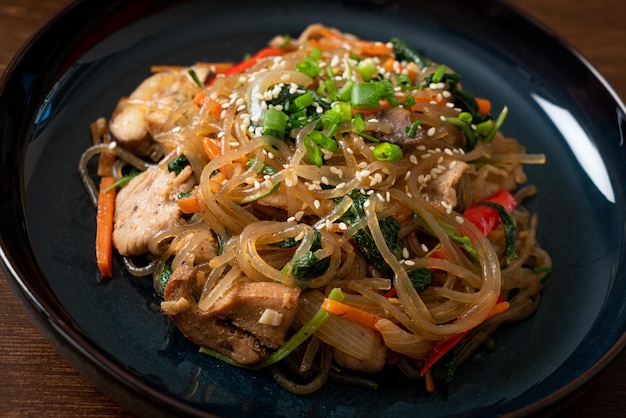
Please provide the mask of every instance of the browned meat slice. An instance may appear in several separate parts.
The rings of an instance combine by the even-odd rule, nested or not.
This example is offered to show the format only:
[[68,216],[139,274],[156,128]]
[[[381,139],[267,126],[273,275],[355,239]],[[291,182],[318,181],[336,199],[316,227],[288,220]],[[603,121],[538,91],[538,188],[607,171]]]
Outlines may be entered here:
[[170,315],[182,333],[195,344],[211,348],[241,364],[254,364],[263,360],[267,354],[268,349],[275,349],[284,343],[286,334],[295,316],[300,289],[275,282],[243,282],[235,285],[217,300],[213,306],[206,311],[200,310],[194,296],[199,290],[196,283],[196,269],[183,265],[174,271],[166,287],[162,307],[163,312]]
[[454,208],[457,204],[457,197],[455,187],[464,172],[469,166],[465,163],[461,161],[456,161],[453,167],[448,167],[435,178],[431,179],[427,184],[425,190],[431,203],[436,206],[444,206],[447,208]]
[[[161,145],[153,140],[154,135],[162,132],[171,112],[185,99],[191,99],[199,89],[185,69],[158,72],[144,80],[131,94],[128,98],[123,98],[119,103],[110,121],[109,130],[114,139],[122,146],[137,155],[144,156],[158,157],[162,151]],[[206,78],[208,71],[208,67],[193,66],[195,73],[202,79]]]
[[146,253],[148,249],[148,242],[159,231],[183,224],[182,213],[174,199],[179,193],[190,190],[193,185],[191,177],[183,182],[177,181],[175,174],[170,173],[163,169],[156,167],[147,170],[131,180],[126,186],[121,189],[116,198],[115,218],[113,236],[113,243],[118,252],[122,255],[134,255]]
[[378,121],[389,126],[391,130],[391,133],[383,133],[380,138],[385,141],[399,145],[410,145],[422,142],[426,136],[426,132],[422,129],[418,129],[413,137],[409,136],[406,131],[406,128],[411,126],[413,122],[411,119],[411,112],[405,108],[397,107],[393,107],[379,111],[377,117]]

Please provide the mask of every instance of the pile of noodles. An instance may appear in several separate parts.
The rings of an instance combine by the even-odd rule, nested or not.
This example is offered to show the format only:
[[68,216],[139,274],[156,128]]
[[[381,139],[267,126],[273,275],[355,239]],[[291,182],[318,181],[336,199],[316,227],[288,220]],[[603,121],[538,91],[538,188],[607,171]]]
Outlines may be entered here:
[[[543,156],[526,154],[520,143],[497,132],[491,142],[479,142],[474,149],[464,152],[465,138],[462,131],[445,120],[458,115],[459,110],[434,100],[419,100],[410,108],[427,127],[416,144],[403,146],[403,156],[397,161],[380,161],[373,156],[371,137],[388,131],[388,127],[374,118],[365,118],[367,129],[359,131],[351,122],[342,123],[334,134],[338,149],[324,152],[321,168],[311,163],[302,139],[314,129],[315,122],[286,133],[286,139],[265,135],[255,127],[261,126],[266,105],[262,95],[278,83],[293,84],[315,90],[330,76],[328,70],[313,78],[295,70],[297,64],[305,60],[311,44],[322,47],[324,65],[333,68],[332,75],[340,88],[351,54],[359,53],[360,39],[333,30],[331,37],[320,35],[320,27],[313,25],[297,39],[278,38],[272,42],[281,43],[292,50],[279,57],[264,58],[240,75],[218,76],[207,86],[196,88],[167,115],[167,122],[151,136],[168,151],[158,163],[163,166],[179,155],[187,156],[201,199],[200,209],[184,226],[162,231],[149,242],[156,291],[162,294],[161,271],[169,259],[173,270],[185,263],[198,269],[206,280],[198,302],[201,309],[208,309],[224,291],[241,280],[274,281],[303,288],[294,330],[311,319],[332,288],[340,288],[345,294],[344,302],[382,317],[373,331],[350,321],[329,321],[308,344],[310,350],[321,353],[318,374],[310,386],[294,383],[276,368],[277,381],[299,394],[315,390],[333,371],[329,366],[331,345],[359,359],[370,358],[377,331],[389,349],[388,359],[413,377],[436,341],[473,329],[456,349],[458,365],[489,339],[500,323],[522,320],[535,312],[551,261],[537,241],[537,219],[520,204],[511,212],[517,228],[516,258],[504,260],[505,234],[501,226],[487,236],[461,217],[464,209],[502,188],[513,191],[519,203],[537,191],[532,186],[520,187],[526,180],[521,164],[543,162]],[[455,187],[457,202],[453,209],[432,201],[425,180],[459,162],[469,165]],[[321,246],[315,253],[318,259],[328,258],[328,267],[321,275],[303,280],[290,274],[288,266],[311,249],[317,230]],[[376,271],[351,241],[354,232],[367,228],[392,274]],[[388,248],[379,223],[390,215],[400,223],[400,257]],[[367,197],[363,219],[352,225],[340,221],[353,202],[349,194],[355,190]],[[196,263],[194,250],[210,239],[220,242],[220,254],[209,262]],[[427,268],[434,272],[432,284],[418,293],[407,273],[416,268]],[[449,229],[469,238],[476,251],[476,259],[468,256],[450,236]],[[191,99],[200,90],[223,108],[217,117],[206,102],[201,107]],[[202,138],[211,138],[221,151],[219,156],[211,160],[203,149]],[[507,312],[485,320],[499,299],[511,303]],[[417,69],[417,84],[438,69],[439,65],[432,63]],[[435,98],[440,92],[427,87],[410,93],[420,98]],[[274,244],[294,238],[300,245],[286,249]],[[446,256],[442,258],[428,257],[433,248],[440,247]],[[276,204],[263,204],[262,199],[277,198]],[[262,167],[272,167],[271,174],[262,174]],[[216,182],[215,173],[228,173]],[[301,354],[311,364],[312,354]],[[389,57],[374,57],[379,64]],[[393,288],[396,294],[388,298],[387,292]],[[359,75],[355,70],[351,75],[357,82]],[[117,154],[126,161],[125,151]]]

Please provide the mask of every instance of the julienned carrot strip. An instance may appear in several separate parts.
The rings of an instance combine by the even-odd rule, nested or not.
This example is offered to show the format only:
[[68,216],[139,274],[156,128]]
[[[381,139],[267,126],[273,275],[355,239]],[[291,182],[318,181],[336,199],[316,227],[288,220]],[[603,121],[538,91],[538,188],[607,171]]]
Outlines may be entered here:
[[[434,343],[430,353],[420,371],[422,376],[428,372],[435,363],[456,345],[459,341],[470,333],[476,327],[470,329]],[[508,301],[503,301],[496,303],[485,319],[485,320],[502,313],[509,309],[510,305]],[[498,300],[501,300],[500,295]]]
[[426,374],[425,375],[425,387],[427,392],[431,393],[435,391],[434,378],[433,380],[432,370],[428,370]]
[[491,103],[488,99],[480,98],[475,98],[476,101],[478,106],[478,110],[481,115],[485,115],[490,113],[491,107]]
[[208,108],[207,107],[207,112],[214,117],[219,118],[221,114],[223,109],[219,102],[208,97],[203,91],[197,93],[194,97],[193,102],[197,105],[201,107],[206,104]]
[[375,325],[381,318],[381,317],[350,305],[344,304],[344,303],[325,298],[321,306],[321,308],[338,316],[344,317],[376,330]]
[[116,189],[112,188],[107,191],[115,182],[114,177],[108,176],[101,179],[98,199],[96,227],[96,259],[98,267],[103,277],[108,278],[112,278],[112,258],[113,248],[112,239],[116,193]]
[[369,56],[384,55],[389,55],[394,50],[386,44],[381,42],[363,41],[359,43],[361,50],[361,54]]
[[198,201],[196,192],[192,192],[190,195],[176,200],[179,207],[184,214],[190,214],[199,212],[200,206]]
[[202,137],[202,142],[203,148],[210,160],[212,160],[216,158],[220,155],[221,155],[221,150],[219,146],[210,138],[208,137]]

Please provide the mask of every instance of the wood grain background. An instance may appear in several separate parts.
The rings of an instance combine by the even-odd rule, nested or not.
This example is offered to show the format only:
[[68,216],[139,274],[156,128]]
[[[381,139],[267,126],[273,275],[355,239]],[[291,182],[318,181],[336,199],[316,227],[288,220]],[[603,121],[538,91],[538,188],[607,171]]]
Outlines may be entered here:
[[[4,417],[60,417],[71,416],[94,417],[128,417],[132,415],[122,407],[113,402],[84,378],[56,353],[27,318],[8,286],[3,272],[0,273],[0,414]],[[518,0],[516,4],[580,51],[605,77],[622,99],[626,98],[626,0]],[[4,70],[21,45],[57,11],[69,2],[62,0],[0,0],[0,72]],[[623,353],[597,380],[558,417],[622,417],[626,415],[626,354]]]

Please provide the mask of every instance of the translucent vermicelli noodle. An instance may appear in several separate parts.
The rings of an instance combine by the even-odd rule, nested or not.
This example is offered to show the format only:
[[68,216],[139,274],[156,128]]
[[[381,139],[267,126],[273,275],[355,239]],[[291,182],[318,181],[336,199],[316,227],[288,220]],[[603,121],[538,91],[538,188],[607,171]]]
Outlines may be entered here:
[[[551,268],[551,258],[537,243],[537,218],[521,204],[538,190],[527,184],[522,164],[544,164],[543,154],[527,154],[521,144],[499,131],[508,113],[506,107],[492,117],[490,101],[462,90],[461,77],[448,67],[428,60],[397,38],[387,43],[364,40],[318,24],[309,26],[297,39],[279,35],[254,55],[237,64],[198,63],[190,67],[153,67],[153,74],[119,103],[108,121],[102,119],[91,125],[95,143],[81,158],[80,173],[98,212],[96,257],[103,276],[111,277],[111,248],[117,252],[127,270],[137,276],[152,276],[155,292],[163,298],[161,309],[201,351],[235,366],[257,369],[270,368],[278,384],[300,395],[318,390],[328,378],[375,388],[375,372],[393,366],[410,378],[425,379],[427,390],[433,390],[433,380],[449,381],[451,368],[467,360],[479,347],[493,345],[492,335],[501,324],[521,321],[535,312]],[[88,162],[99,154],[98,175],[109,187],[97,189],[88,172]]]

